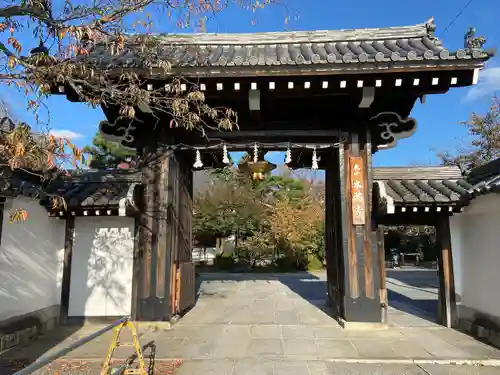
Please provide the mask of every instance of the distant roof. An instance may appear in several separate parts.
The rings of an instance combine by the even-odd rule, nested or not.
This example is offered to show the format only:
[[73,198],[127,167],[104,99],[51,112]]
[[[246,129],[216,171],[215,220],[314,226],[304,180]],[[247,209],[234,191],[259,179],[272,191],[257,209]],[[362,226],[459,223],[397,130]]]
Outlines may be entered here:
[[66,208],[62,201],[54,208],[50,199],[43,202],[50,211],[71,211],[80,216],[84,210],[92,210],[91,215],[95,214],[97,210],[102,210],[111,211],[101,214],[114,215],[123,215],[124,213],[118,212],[120,208],[125,209],[127,204],[132,204],[135,197],[135,189],[140,185],[141,179],[141,174],[136,171],[126,170],[110,170],[106,171],[88,170],[65,177],[62,177],[58,180],[54,181],[47,189],[47,193],[57,195],[65,200]]
[[[452,65],[469,63],[476,59],[480,65],[491,56],[493,52],[476,48],[466,48],[453,52],[448,51],[434,34],[436,28],[433,18],[424,23],[411,26],[377,28],[311,31],[271,32],[236,34],[173,34],[148,36],[160,44],[155,53],[162,59],[166,59],[175,67],[224,67],[253,66],[288,66],[307,65],[412,62],[416,64],[429,62],[446,61]],[[107,43],[98,44],[90,52],[90,56],[103,65],[112,66],[118,65],[129,67],[141,66],[141,59],[134,50],[139,47],[140,42],[145,36],[129,35],[126,40],[125,49],[119,53],[113,53]]]
[[476,196],[486,194],[492,192],[500,192],[500,157],[499,159],[494,160],[479,167],[475,168],[471,171],[467,177],[467,179],[471,184],[475,184],[472,190],[473,195]]
[[373,169],[374,184],[379,201],[386,207],[387,213],[391,213],[398,208],[402,210],[420,207],[448,207],[450,212],[454,212],[454,208],[467,205],[471,200],[478,196],[494,192],[500,192],[500,158],[480,167],[473,169],[467,177],[462,177],[460,169],[455,166],[390,167],[378,167]]
[[373,177],[379,201],[385,205],[387,209],[387,213],[393,213],[395,208],[399,207],[403,208],[414,207],[434,207],[464,205],[468,204],[468,199],[470,195],[469,191],[473,186],[466,181],[462,176],[459,168],[452,166],[423,166],[419,167],[379,167],[373,169]]
[[410,179],[414,180],[423,179],[437,180],[442,179],[461,179],[462,175],[460,169],[455,166],[398,166],[394,167],[377,167],[373,168],[373,180],[385,180],[398,179],[396,180]]

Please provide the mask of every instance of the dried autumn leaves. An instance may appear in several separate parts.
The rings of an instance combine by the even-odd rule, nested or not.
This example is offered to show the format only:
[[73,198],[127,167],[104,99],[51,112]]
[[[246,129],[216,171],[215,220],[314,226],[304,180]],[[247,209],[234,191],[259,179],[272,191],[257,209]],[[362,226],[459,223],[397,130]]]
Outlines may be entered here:
[[[83,164],[91,160],[89,158],[85,159],[83,151],[68,140],[64,138],[57,138],[50,134],[34,133],[28,125],[21,123],[16,126],[12,122],[11,129],[4,129],[0,131],[0,157],[3,170],[2,175],[3,179],[11,179],[15,171],[20,171],[24,172],[26,176],[35,176],[40,182],[49,178],[55,173],[58,174],[64,171],[67,165],[75,166]],[[9,222],[14,223],[26,221],[28,217],[28,212],[21,208],[14,208],[9,213]],[[54,196],[51,201],[54,207],[66,204],[62,198]],[[5,186],[10,186],[11,182],[7,180]]]
[[2,131],[0,134],[0,154],[3,160],[3,163],[8,165],[13,170],[19,169],[35,173],[45,174],[45,173],[61,166],[61,164],[69,162],[73,165],[83,164],[85,162],[84,153],[67,139],[63,138],[57,138],[50,134],[36,133],[32,131],[31,127],[23,123],[19,123],[12,131]]
[[[161,40],[151,35],[153,24],[151,13],[165,7],[170,18],[174,10],[183,18],[191,20],[204,18],[203,14],[217,12],[228,6],[219,0],[163,1],[141,0],[87,2],[66,0],[61,9],[53,7],[53,3],[40,0],[14,1],[12,6],[0,7],[0,17],[4,16],[0,28],[0,33],[7,33],[7,44],[0,43],[0,50],[8,57],[3,76],[3,83],[14,84],[27,94],[33,94],[36,98],[31,100],[37,102],[53,92],[61,90],[92,106],[103,105],[114,110],[118,117],[139,120],[138,114],[153,114],[159,122],[166,123],[160,117],[169,117],[176,126],[203,132],[207,128],[220,128],[230,131],[237,123],[236,113],[226,108],[214,108],[206,103],[205,97],[195,84],[173,74],[171,58],[160,58],[157,53]],[[33,36],[51,47],[47,49],[42,42],[29,56],[22,56],[23,47],[20,42],[21,31],[26,28],[33,30]],[[104,47],[112,62],[104,64],[98,59],[90,59],[89,54],[96,48]],[[154,67],[156,73],[172,81],[168,88],[163,84],[153,87],[151,79]],[[131,69],[124,69],[118,57],[123,54],[133,54],[135,63]],[[235,4],[247,7],[253,2],[237,0]],[[125,29],[126,22],[131,20],[132,30]],[[126,31],[139,32],[133,36],[125,35]]]

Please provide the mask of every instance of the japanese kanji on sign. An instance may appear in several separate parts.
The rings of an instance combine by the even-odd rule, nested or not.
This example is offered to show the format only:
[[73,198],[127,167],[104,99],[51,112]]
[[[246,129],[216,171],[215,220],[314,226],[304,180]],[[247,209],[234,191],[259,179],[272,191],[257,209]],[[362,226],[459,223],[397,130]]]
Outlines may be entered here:
[[350,157],[350,170],[351,192],[351,201],[353,220],[353,225],[365,225],[365,199],[364,195],[365,193],[364,189],[365,189],[363,177],[364,175],[363,165],[363,161],[361,157]]

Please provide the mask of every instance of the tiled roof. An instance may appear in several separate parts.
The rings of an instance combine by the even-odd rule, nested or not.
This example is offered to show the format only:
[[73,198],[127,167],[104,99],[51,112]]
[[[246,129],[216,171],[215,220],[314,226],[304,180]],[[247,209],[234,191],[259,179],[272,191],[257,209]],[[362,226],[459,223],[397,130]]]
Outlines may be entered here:
[[445,167],[386,167],[374,168],[373,176],[376,189],[378,189],[379,199],[383,200],[386,204],[406,206],[418,206],[466,204],[471,196],[470,192],[473,186],[461,177],[460,170],[456,167]]
[[467,181],[472,184],[475,184],[471,190],[472,196],[477,196],[485,194],[492,192],[500,192],[500,158],[492,161],[479,167],[475,168],[471,171],[467,177]]
[[[159,45],[155,53],[159,58],[168,60],[173,66],[188,67],[286,66],[294,65],[339,64],[412,62],[468,60],[472,59],[485,60],[494,53],[485,50],[464,48],[454,52],[448,51],[434,34],[436,28],[432,19],[425,23],[412,26],[324,31],[275,32],[244,34],[211,34],[159,35],[153,36]],[[139,40],[144,37],[131,35],[127,40],[124,49],[119,53],[114,53],[106,43],[96,45],[90,53],[90,57],[100,64],[111,67],[116,65],[131,67],[141,66],[142,60],[134,50],[140,48]]]
[[[67,210],[90,209],[103,208],[110,209],[117,208],[122,200],[129,198],[133,196],[135,187],[140,183],[140,175],[133,172],[118,171],[96,172],[91,171],[78,175],[66,178],[61,181],[56,181],[48,190],[48,192],[63,198],[67,206]],[[60,210],[64,208],[62,201],[55,210]],[[51,202],[48,201],[46,206],[51,207]]]
[[487,194],[489,193],[500,192],[500,174],[497,175],[490,178],[480,182],[473,187],[471,191],[471,194],[475,197],[481,195]]
[[454,166],[398,166],[394,167],[377,167],[373,168],[373,180],[403,180],[407,179],[414,180],[421,180],[458,179],[463,178],[459,168]]

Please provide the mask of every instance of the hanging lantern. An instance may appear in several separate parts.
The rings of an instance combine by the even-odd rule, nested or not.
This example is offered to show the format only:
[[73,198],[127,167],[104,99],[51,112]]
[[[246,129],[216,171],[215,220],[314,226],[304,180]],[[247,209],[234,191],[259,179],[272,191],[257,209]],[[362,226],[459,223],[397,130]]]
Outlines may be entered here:
[[254,180],[263,180],[267,174],[276,168],[276,165],[265,160],[255,162],[251,161],[247,161],[239,164],[238,169],[243,173],[250,177]]
[[265,160],[254,162],[249,162],[245,163],[252,174],[252,179],[255,180],[262,180],[266,177],[264,176],[269,173],[276,168],[276,165]]
[[259,150],[256,142],[253,147],[253,161],[248,161],[242,162],[238,165],[238,169],[242,172],[252,177],[253,180],[262,180],[266,177],[264,176],[269,173],[277,167],[276,165],[265,160],[258,161],[259,156],[258,154]]

